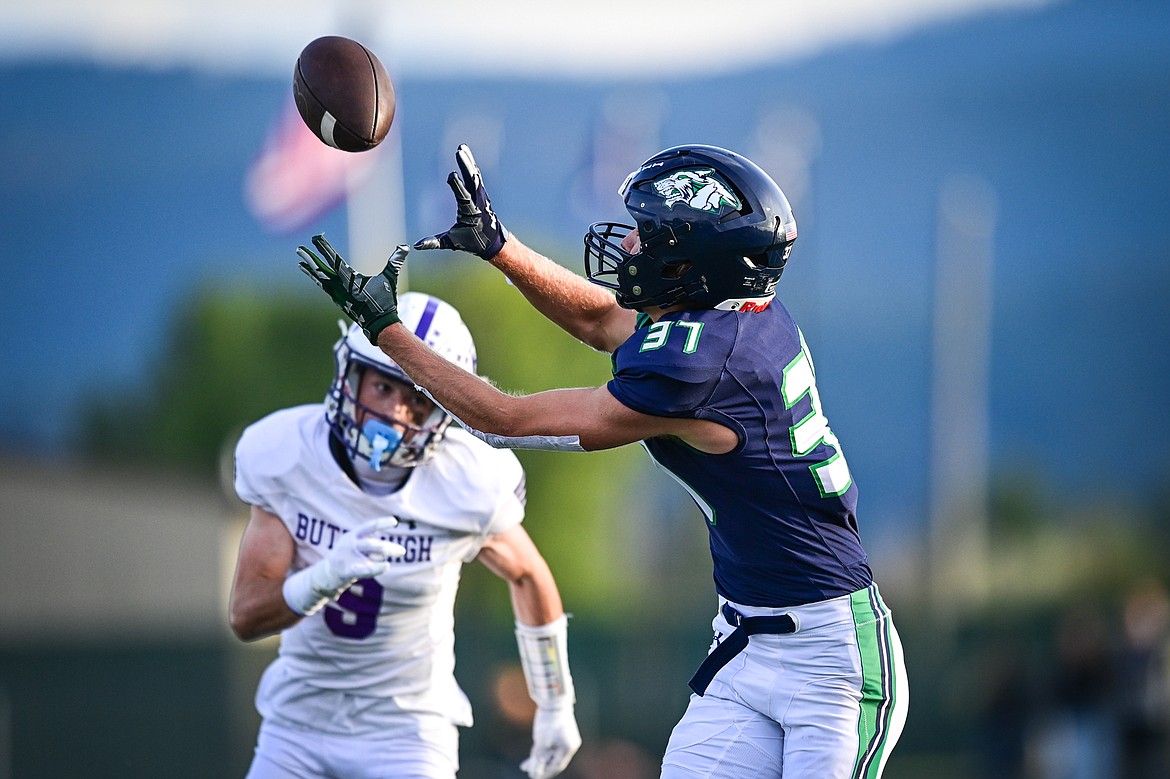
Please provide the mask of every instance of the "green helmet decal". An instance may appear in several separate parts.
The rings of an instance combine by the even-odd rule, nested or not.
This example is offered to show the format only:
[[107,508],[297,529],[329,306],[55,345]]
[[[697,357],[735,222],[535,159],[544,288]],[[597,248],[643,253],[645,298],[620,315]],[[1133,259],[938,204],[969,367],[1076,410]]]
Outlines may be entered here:
[[677,204],[682,203],[696,210],[715,213],[719,211],[723,205],[728,205],[737,210],[741,208],[740,200],[734,193],[715,173],[713,169],[694,168],[675,172],[652,183],[656,192],[664,198],[666,207],[672,209]]

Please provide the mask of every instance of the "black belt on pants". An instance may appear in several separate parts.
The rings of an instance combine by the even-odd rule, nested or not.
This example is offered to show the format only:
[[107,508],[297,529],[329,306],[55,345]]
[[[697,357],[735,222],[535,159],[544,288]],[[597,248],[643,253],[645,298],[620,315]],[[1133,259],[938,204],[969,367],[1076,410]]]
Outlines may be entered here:
[[689,683],[690,688],[697,694],[702,696],[713,678],[730,660],[747,646],[749,637],[756,634],[788,634],[796,631],[796,623],[790,615],[786,614],[771,616],[743,616],[726,602],[722,608],[722,612],[728,623],[734,626],[734,630],[711,651],[698,668]]

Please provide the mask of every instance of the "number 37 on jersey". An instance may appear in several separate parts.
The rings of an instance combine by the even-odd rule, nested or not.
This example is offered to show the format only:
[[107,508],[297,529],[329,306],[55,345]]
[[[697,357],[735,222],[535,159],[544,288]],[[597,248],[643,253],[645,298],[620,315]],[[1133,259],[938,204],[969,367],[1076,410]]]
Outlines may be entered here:
[[[786,409],[791,409],[805,397],[809,398],[811,409],[802,419],[794,421],[789,431],[793,456],[798,458],[809,457],[821,444],[833,450],[832,456],[808,466],[823,497],[837,496],[847,491],[852,484],[851,474],[838,440],[830,428],[822,407],[815,381],[815,370],[804,337],[800,332],[801,351],[784,369],[781,391]],[[674,324],[686,333],[682,354],[692,354],[697,351],[703,327],[701,322],[675,321],[659,321],[649,327],[639,351],[660,349],[671,335]]]

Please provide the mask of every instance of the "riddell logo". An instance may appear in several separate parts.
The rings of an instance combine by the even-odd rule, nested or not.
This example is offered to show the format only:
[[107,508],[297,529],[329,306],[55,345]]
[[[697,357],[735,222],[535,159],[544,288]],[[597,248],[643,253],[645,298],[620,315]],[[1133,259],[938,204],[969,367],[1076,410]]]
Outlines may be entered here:
[[764,311],[769,306],[771,301],[769,300],[762,303],[747,301],[743,302],[739,309],[740,312],[745,312],[752,313]]

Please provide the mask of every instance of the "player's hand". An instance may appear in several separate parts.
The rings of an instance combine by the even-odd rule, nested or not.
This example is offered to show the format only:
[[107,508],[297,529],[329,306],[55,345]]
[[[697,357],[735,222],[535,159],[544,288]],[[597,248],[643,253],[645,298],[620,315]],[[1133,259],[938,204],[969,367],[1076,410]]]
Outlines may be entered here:
[[559,706],[538,706],[533,725],[533,746],[530,756],[519,766],[532,779],[548,779],[561,773],[567,766],[581,745],[582,741],[576,721],[572,704],[567,702]]
[[397,526],[397,519],[390,516],[369,521],[352,531],[344,533],[327,555],[319,562],[320,568],[313,578],[317,589],[321,591],[338,591],[347,587],[358,579],[375,577],[387,571],[389,559],[402,556],[407,552],[403,546],[380,537]]
[[465,143],[457,148],[456,159],[460,171],[450,173],[447,182],[454,194],[457,205],[457,218],[455,223],[448,231],[422,239],[414,244],[414,248],[422,250],[437,249],[460,250],[474,254],[485,260],[489,260],[497,254],[510,236],[495,214],[483,183],[482,176],[469,148]]
[[403,546],[380,537],[398,525],[397,518],[389,516],[372,520],[341,536],[330,551],[321,560],[287,578],[283,590],[286,602],[296,613],[307,616],[315,612],[329,600],[335,599],[346,589],[359,579],[377,577],[388,569],[388,560],[405,555],[406,550]]
[[385,327],[401,321],[397,309],[397,287],[400,270],[410,250],[409,246],[399,245],[390,257],[383,271],[375,276],[366,276],[355,271],[330,245],[322,233],[311,238],[320,255],[303,245],[297,248],[297,253],[302,259],[299,266],[351,319],[361,327],[372,344],[377,344],[377,336]]

